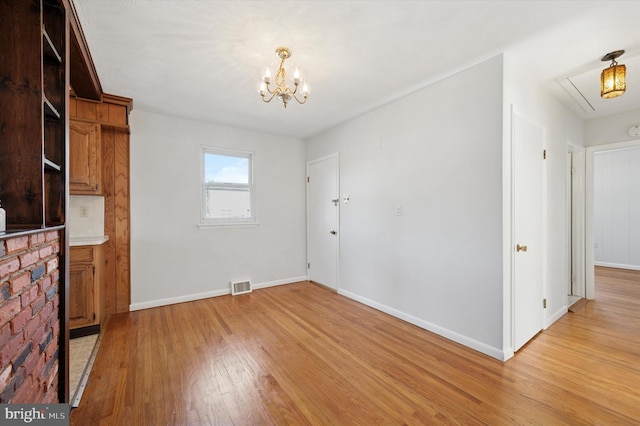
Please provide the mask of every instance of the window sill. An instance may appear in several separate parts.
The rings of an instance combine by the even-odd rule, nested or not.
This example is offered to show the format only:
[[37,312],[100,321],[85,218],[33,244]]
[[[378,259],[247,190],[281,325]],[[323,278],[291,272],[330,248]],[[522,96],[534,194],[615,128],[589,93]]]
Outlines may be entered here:
[[259,226],[259,222],[255,221],[247,222],[240,222],[242,221],[234,222],[228,222],[206,223],[198,223],[197,225],[199,229],[227,228],[253,228]]

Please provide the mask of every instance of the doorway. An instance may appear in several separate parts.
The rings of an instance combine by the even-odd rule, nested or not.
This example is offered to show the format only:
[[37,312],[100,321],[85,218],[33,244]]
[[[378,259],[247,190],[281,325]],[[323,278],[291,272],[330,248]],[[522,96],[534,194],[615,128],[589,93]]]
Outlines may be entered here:
[[570,307],[586,297],[585,284],[585,202],[585,153],[584,148],[568,143],[567,148],[567,186],[566,190],[567,210],[567,276],[566,280],[567,286],[567,306]]
[[309,280],[334,290],[338,290],[339,262],[339,162],[337,153],[307,163],[307,275]]
[[640,147],[640,140],[628,141],[596,146],[586,148],[586,169],[585,188],[586,186],[585,203],[585,286],[586,298],[591,299],[595,299],[595,232],[594,209],[595,204],[594,196],[595,192],[594,187],[594,157],[596,153],[602,152]]

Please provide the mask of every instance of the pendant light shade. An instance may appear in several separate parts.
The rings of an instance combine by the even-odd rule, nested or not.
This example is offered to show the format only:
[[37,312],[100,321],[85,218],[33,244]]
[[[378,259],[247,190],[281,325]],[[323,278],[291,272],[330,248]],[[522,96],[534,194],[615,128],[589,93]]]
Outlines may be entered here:
[[601,97],[605,99],[614,98],[623,94],[626,89],[626,66],[618,64],[615,59],[623,54],[625,50],[620,50],[609,53],[602,58],[602,61],[611,61],[611,65],[602,71],[601,76]]

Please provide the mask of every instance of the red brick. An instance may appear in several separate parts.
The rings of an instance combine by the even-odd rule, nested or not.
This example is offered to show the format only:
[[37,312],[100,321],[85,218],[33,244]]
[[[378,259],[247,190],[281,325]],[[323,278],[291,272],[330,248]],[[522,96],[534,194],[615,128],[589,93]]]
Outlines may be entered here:
[[[44,327],[42,324],[41,318],[42,318],[40,314],[35,316],[28,322],[28,323],[24,329],[25,336],[24,337],[27,341],[33,337],[35,335],[39,328]],[[39,342],[35,342],[36,344]]]
[[25,268],[30,265],[34,264],[40,259],[37,251],[30,251],[32,252],[27,252],[27,253],[20,256],[19,255],[21,268]]
[[38,296],[39,289],[39,285],[33,285],[22,293],[20,297],[22,306],[23,309],[30,305],[33,300]]
[[11,295],[10,289],[9,282],[5,281],[4,282],[0,284],[0,304],[9,299]]
[[7,253],[12,253],[18,251],[24,250],[28,248],[28,236],[13,238],[6,240],[6,245]]
[[31,309],[28,309],[21,312],[11,321],[11,325],[13,333],[14,334],[23,329],[24,327],[29,321],[32,317]]
[[27,377],[23,383],[17,388],[15,393],[10,402],[14,404],[27,403],[33,403],[33,401],[29,398],[31,393],[33,389],[32,377]]
[[4,389],[7,385],[13,376],[13,370],[12,365],[7,365],[4,369],[0,374],[0,388]]
[[21,309],[20,298],[16,297],[7,301],[0,306],[0,324],[5,324],[16,315],[20,312]]
[[51,278],[50,276],[46,276],[39,282],[40,291],[44,292],[46,289],[50,287],[52,283]]
[[56,340],[52,338],[52,339],[47,346],[45,352],[45,360],[48,361],[52,358],[58,348],[56,342],[58,341]]
[[0,278],[3,278],[20,269],[20,261],[14,257],[0,262]]
[[0,329],[0,347],[4,346],[11,337],[12,336],[10,323],[6,322]]
[[53,389],[53,391],[51,391],[45,394],[44,398],[45,399],[41,402],[47,404],[52,404],[57,403],[58,399],[57,394],[55,391],[58,385],[57,384],[57,375],[53,384],[52,383]]
[[59,295],[57,295],[52,299],[53,307],[54,309],[58,307],[59,305]]
[[53,365],[49,376],[47,379],[46,384],[46,389],[50,389],[55,382],[57,385],[57,374],[59,366],[58,365],[58,361],[56,360]]
[[15,295],[21,291],[31,283],[31,279],[30,272],[26,271],[25,272],[16,277],[10,280],[11,295]]
[[56,316],[55,320],[54,320],[52,325],[53,333],[56,337],[59,334],[60,326],[59,320],[57,318],[57,311],[58,310],[54,311]]
[[42,326],[37,328],[34,332],[34,334],[32,340],[34,344],[39,346],[43,341],[44,339],[45,334],[49,331],[45,325],[46,324],[42,323]]
[[41,295],[37,297],[31,305],[32,311],[32,315],[34,315],[40,311],[45,305],[46,301],[45,295],[41,294]]
[[43,376],[42,375],[44,369],[45,363],[45,356],[42,354],[38,356],[38,361],[33,370],[34,383],[39,385],[43,384],[45,380]]
[[50,303],[46,303],[40,314],[42,317],[43,323],[46,323],[54,309],[53,302],[48,302]]
[[21,332],[12,338],[0,351],[0,365],[6,365],[10,360],[14,358],[20,349],[22,345],[23,341],[23,336]]
[[39,233],[37,234],[32,234],[30,237],[30,246],[33,247],[40,245],[44,243],[46,239],[44,233]]
[[54,253],[60,253],[60,244],[57,242],[53,243],[52,245]]
[[[35,379],[36,376],[34,374],[37,365],[40,358],[40,357],[37,351],[32,351],[29,355],[28,355],[23,364],[28,374],[32,375]],[[35,346],[35,349],[37,350],[37,346]]]
[[51,274],[54,270],[57,270],[58,266],[58,262],[59,262],[57,257],[54,258],[47,262],[46,269],[47,267],[47,274]]
[[46,241],[53,241],[58,239],[58,231],[48,231],[50,232],[46,232]]
[[39,250],[39,257],[43,259],[48,257],[52,255],[53,253],[53,249],[51,245],[43,247]]

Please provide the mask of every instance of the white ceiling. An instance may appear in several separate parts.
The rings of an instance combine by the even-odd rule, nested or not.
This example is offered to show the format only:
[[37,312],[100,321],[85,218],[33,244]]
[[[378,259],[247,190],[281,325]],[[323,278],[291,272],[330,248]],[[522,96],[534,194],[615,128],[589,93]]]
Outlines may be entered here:
[[[594,117],[593,111],[586,113],[559,83],[578,74],[585,78],[575,78],[585,92],[598,91],[599,71],[607,65],[598,60],[607,52],[621,49],[640,53],[640,1],[337,1],[89,0],[74,0],[104,91],[133,98],[136,108],[277,134],[306,138],[501,52],[519,52],[518,57],[530,62],[530,71],[541,81],[554,82],[550,87],[565,102],[584,118]],[[256,84],[265,66],[278,60],[273,49],[285,45],[294,52],[291,60],[304,72],[313,89],[305,106],[291,103],[286,110],[278,103],[263,104],[256,91]],[[640,64],[628,66],[629,80],[627,94],[600,105],[596,115],[609,114],[631,108],[640,108]],[[595,83],[590,82],[589,73],[596,73]],[[625,55],[618,62],[625,63]]]

